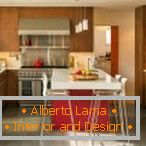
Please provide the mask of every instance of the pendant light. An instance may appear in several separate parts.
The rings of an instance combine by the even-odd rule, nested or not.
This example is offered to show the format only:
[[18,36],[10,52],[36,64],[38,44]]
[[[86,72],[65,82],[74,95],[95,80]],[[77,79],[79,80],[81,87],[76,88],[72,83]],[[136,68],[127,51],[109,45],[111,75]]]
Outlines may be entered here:
[[83,31],[82,20],[82,8],[79,8],[79,21],[78,25],[79,33]]
[[83,0],[84,6],[83,13],[83,17],[82,21],[83,31],[89,30],[88,29],[88,22],[86,9],[85,0]]
[[[75,33],[79,33],[79,29],[78,20],[78,8],[76,8],[76,20],[75,29]],[[77,1],[78,0],[76,0],[76,1]]]
[[84,31],[84,30],[88,30],[88,19],[86,19],[86,12],[85,1],[83,0],[83,10],[82,7],[78,7],[76,11],[76,14],[77,22],[75,26],[75,33],[80,33]]

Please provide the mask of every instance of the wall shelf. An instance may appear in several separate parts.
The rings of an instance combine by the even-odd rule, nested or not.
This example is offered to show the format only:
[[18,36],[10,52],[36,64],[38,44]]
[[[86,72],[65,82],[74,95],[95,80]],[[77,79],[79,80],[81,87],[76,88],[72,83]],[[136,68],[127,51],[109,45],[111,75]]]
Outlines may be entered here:
[[70,31],[68,30],[19,30],[18,34],[21,35],[70,35]]
[[[29,35],[25,35],[28,34],[28,32],[25,32],[25,30],[22,34],[22,31],[20,36],[19,34],[20,42],[20,48],[23,49],[70,49],[70,35],[66,33],[62,33],[62,34],[57,31],[57,33],[53,35],[48,33],[48,35],[42,31],[43,32],[37,33],[35,31],[34,35],[31,31],[30,33],[29,31]],[[39,34],[42,33],[41,35]]]

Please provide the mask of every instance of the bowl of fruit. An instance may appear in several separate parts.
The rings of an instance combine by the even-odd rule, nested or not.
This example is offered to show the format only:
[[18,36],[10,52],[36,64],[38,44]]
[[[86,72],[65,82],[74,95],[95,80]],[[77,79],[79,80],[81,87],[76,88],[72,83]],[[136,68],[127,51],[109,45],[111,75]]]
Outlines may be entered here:
[[87,69],[77,69],[73,71],[74,72],[70,74],[70,79],[75,81],[80,80],[84,80],[82,81],[89,80],[97,80],[98,78],[98,74],[93,73],[91,70]]

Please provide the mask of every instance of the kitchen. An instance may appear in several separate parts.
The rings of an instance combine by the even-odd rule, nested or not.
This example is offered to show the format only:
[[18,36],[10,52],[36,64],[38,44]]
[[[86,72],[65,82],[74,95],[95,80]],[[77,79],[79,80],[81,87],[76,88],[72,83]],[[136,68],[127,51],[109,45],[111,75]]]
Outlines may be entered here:
[[[117,57],[118,51],[117,43],[113,46],[117,49],[114,56],[110,50],[106,55],[106,52],[102,54],[100,59],[105,59],[104,62],[107,62],[111,65],[103,69],[104,68],[94,67],[97,65],[95,57],[94,44],[95,39],[94,36],[94,29],[95,25],[106,26],[113,26],[113,24],[98,22],[95,15],[95,9],[91,7],[86,7],[85,10],[81,7],[51,7],[47,8],[37,7],[38,8],[30,7],[14,7],[10,8],[6,7],[2,7],[0,10],[1,27],[0,29],[1,33],[0,40],[1,44],[0,51],[1,51],[0,55],[2,67],[0,77],[2,84],[0,91],[0,96],[43,96],[43,86],[39,78],[43,71],[48,75],[48,82],[47,86],[48,90],[48,94],[68,94],[65,89],[69,90],[69,94],[73,96],[76,95],[91,95],[95,94],[97,95],[109,95],[109,90],[113,92],[121,90],[121,83],[116,79],[112,77],[119,73],[124,74],[128,79],[128,95],[133,95],[133,76],[128,72],[124,72],[121,68],[125,64],[121,60],[121,56]],[[80,15],[85,11],[88,22],[88,29],[82,32],[76,33],[75,28],[76,24],[81,20]],[[7,101],[4,106],[14,106],[19,105],[20,107],[31,106],[38,103],[33,101],[29,102],[25,101],[18,102],[11,101]],[[97,78],[97,80],[81,81],[73,81],[77,78],[84,77],[88,80],[91,71],[92,73],[90,77]],[[118,66],[118,61],[119,60],[123,63]],[[58,89],[61,89],[61,93],[58,93]],[[49,21],[53,24],[48,25]],[[47,27],[52,28],[49,31]],[[100,94],[97,90],[102,91]],[[112,47],[112,42],[109,43]],[[119,39],[117,37],[113,40]],[[55,93],[51,92],[54,90]],[[42,24],[44,24],[44,29]]]
[[[18,82],[19,78],[25,74],[35,74],[35,70],[31,72],[30,70],[34,65],[36,61],[36,68],[38,63],[43,64],[43,68],[50,68],[50,70],[55,67],[60,68],[65,68],[71,65],[76,68],[82,68],[82,66],[87,70],[90,68],[93,68],[95,60],[92,54],[93,46],[93,25],[92,27],[93,19],[92,8],[87,8],[86,13],[88,14],[87,17],[89,17],[88,31],[84,31],[81,33],[76,34],[73,29],[73,26],[76,20],[76,16],[73,15],[76,11],[79,13],[83,11],[81,7],[80,10],[73,8],[72,9],[66,8],[62,8],[56,10],[59,11],[60,9],[60,16],[52,12],[56,8],[48,10],[48,16],[46,16],[45,9],[37,8],[38,16],[27,16],[30,10],[32,13],[33,8],[26,9],[22,8],[23,9],[13,8],[14,9],[2,8],[2,12],[9,16],[9,13],[14,13],[16,16],[16,10],[22,19],[17,16],[15,22],[12,22],[11,28],[19,22],[19,25],[15,26],[15,32],[13,32],[9,31],[9,35],[14,36],[13,39],[15,38],[15,47],[11,46],[6,42],[3,43],[2,52],[9,52],[9,54],[6,54],[6,58],[8,58],[15,62],[12,63],[10,60],[9,63],[10,69],[7,74],[9,78],[14,78],[11,80]],[[84,65],[79,65],[78,57],[76,60],[76,53],[74,54],[73,52],[90,52],[85,54],[91,54],[86,59]],[[16,89],[8,88],[6,89],[10,90],[4,95],[16,96],[14,95],[24,95],[20,93],[21,83],[16,83]],[[69,17],[67,18],[60,19],[62,18],[49,18],[44,19],[45,17],[51,17],[49,13],[53,13],[56,17]],[[40,17],[39,14],[41,13],[45,13],[41,15],[42,19],[32,18],[35,17]],[[71,16],[66,16],[65,11],[69,11]],[[53,24],[60,24],[58,25],[53,28]],[[5,56],[1,58],[4,63],[4,60]],[[17,66],[13,68],[17,70],[12,70],[13,66]],[[53,30],[48,30],[47,27],[48,27]],[[51,72],[52,71],[48,72],[50,77]],[[42,95],[40,94],[31,94],[34,95]],[[79,37],[81,41],[77,41]],[[66,27],[61,29],[61,26]],[[7,85],[11,87],[10,83]],[[70,17],[73,18],[69,21]],[[5,27],[11,27],[5,25]],[[69,53],[71,54],[69,59]],[[61,54],[62,58],[59,58]],[[12,71],[14,73],[8,73]],[[22,68],[21,71],[18,69]],[[44,29],[42,24],[44,24]],[[9,48],[12,49],[5,50]],[[69,61],[71,62],[69,65]],[[9,22],[10,24],[10,19]],[[3,67],[3,62],[2,65]],[[14,27],[13,30],[14,31]]]

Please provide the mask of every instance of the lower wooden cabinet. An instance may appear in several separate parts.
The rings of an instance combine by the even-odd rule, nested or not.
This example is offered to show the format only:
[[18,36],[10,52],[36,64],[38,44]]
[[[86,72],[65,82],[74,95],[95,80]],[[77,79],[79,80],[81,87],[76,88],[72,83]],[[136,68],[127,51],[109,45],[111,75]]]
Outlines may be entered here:
[[6,96],[7,95],[6,91],[7,81],[7,76],[6,71],[5,71],[1,73],[0,76],[0,96]]
[[18,77],[17,70],[8,70],[6,71],[5,71],[1,73],[0,74],[0,96],[17,96],[18,94]]
[[7,96],[18,96],[18,71],[16,70],[7,70]]

